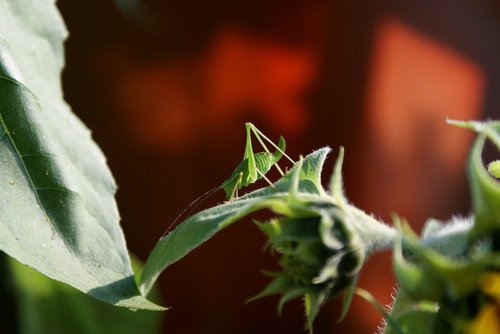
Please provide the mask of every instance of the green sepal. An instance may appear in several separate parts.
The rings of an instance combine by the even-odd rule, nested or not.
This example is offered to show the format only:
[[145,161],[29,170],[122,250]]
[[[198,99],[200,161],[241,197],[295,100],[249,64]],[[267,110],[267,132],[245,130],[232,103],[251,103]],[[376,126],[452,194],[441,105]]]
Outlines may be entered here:
[[[482,153],[486,138],[494,144],[499,151],[500,149],[500,122],[459,122],[453,121],[449,123],[472,130],[479,134],[473,146],[469,160],[468,166],[469,176],[469,182],[472,193],[475,222],[470,234],[471,241],[479,238],[491,232],[500,230],[500,181],[495,178],[484,166],[482,158]],[[495,161],[490,169],[495,171],[499,164]]]
[[349,286],[344,293],[342,305],[342,309],[341,314],[337,322],[338,323],[340,323],[346,316],[349,310],[352,303],[353,297],[355,293],[357,282],[357,276],[356,279],[352,280],[352,281]]
[[277,313],[281,316],[283,307],[285,303],[291,300],[305,295],[309,290],[309,288],[297,286],[293,279],[287,276],[283,276],[282,273],[278,274],[282,276],[276,278],[268,284],[264,290],[248,299],[247,298],[246,304],[262,298],[278,294],[282,294],[277,306]]
[[[398,289],[397,293],[390,311],[390,315],[398,324],[403,332],[407,334],[416,334],[431,333],[435,327],[437,315],[439,308],[438,303],[425,301],[416,301],[408,296],[402,289]],[[382,334],[395,334],[395,332],[391,326],[386,326]]]
[[400,287],[407,295],[413,299],[437,301],[442,298],[443,290],[438,280],[432,275],[426,275],[424,269],[418,267],[406,261],[406,260],[403,256],[402,243],[403,245],[403,234],[395,242],[393,258],[393,263],[395,274],[399,283]]
[[379,312],[392,330],[397,334],[404,334],[399,325],[399,324],[387,311],[370,292],[360,288],[355,289],[355,293],[367,301],[375,307]]
[[310,292],[304,295],[304,304],[306,319],[307,330],[312,334],[313,330],[313,323],[321,307],[329,297],[328,293],[324,291],[313,291],[315,292]]
[[[395,271],[401,286],[406,293],[411,297],[417,300],[424,300],[439,301],[446,295],[456,299],[465,297],[474,292],[477,288],[479,278],[485,268],[485,264],[465,258],[451,258],[441,254],[425,246],[418,240],[414,234],[404,233],[401,238],[396,242],[394,254],[395,258]],[[409,253],[411,263],[403,258],[402,249],[403,244],[405,251]],[[408,231],[409,227],[404,228]]]
[[262,298],[273,295],[285,293],[289,289],[294,287],[294,283],[292,279],[288,277],[284,276],[279,276],[269,283],[264,290],[251,297],[244,302],[249,303]]
[[344,192],[344,188],[342,174],[342,168],[344,157],[344,148],[341,146],[339,149],[339,153],[334,167],[334,171],[331,178],[330,183],[330,192],[332,196],[336,201],[339,206],[343,206],[347,204],[347,201]]
[[393,326],[387,326],[383,334],[396,334],[400,333],[423,334],[428,334],[433,327],[436,317],[436,311],[429,309],[412,309],[408,311],[403,313],[399,316],[393,319],[400,328],[401,332],[396,331]]
[[281,235],[281,227],[280,223],[278,219],[273,219],[267,222],[261,222],[256,220],[252,220],[254,223],[266,236],[267,237],[271,239],[277,237],[280,233]]
[[303,296],[307,293],[308,289],[306,288],[296,288],[294,289],[289,291],[282,295],[277,305],[278,315],[281,316],[284,305],[289,301],[296,298]]

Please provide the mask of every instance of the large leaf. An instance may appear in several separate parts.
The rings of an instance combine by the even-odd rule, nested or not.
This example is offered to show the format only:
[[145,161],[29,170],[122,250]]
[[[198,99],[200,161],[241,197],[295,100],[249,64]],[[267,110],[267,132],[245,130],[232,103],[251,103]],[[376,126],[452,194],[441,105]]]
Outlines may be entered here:
[[100,302],[65,284],[53,280],[10,258],[9,266],[15,287],[17,306],[18,334],[27,334],[63,333],[82,334],[130,334],[141,333],[148,334],[159,333],[160,327],[161,313],[157,312],[143,311],[132,312],[127,309],[116,307]]
[[53,0],[9,0],[0,3],[0,249],[11,256],[50,277],[69,284],[103,301],[132,308],[159,309],[155,305],[140,297],[135,284],[123,234],[119,225],[119,216],[114,197],[116,186],[102,153],[92,140],[89,131],[78,118],[73,115],[63,99],[61,88],[60,75],[64,61],[63,50],[63,41],[67,34]]
[[[170,234],[159,240],[146,262],[141,278],[140,289],[145,296],[163,270],[173,263],[179,260],[192,250],[200,245],[225,227],[247,215],[260,209],[271,207],[278,209],[273,206],[273,200],[287,198],[296,166],[273,186],[266,187],[229,202],[203,211],[190,217],[183,222]],[[299,191],[305,194],[318,197],[325,193],[321,185],[321,172],[324,161],[330,149],[324,148],[312,153],[305,158],[301,164]]]

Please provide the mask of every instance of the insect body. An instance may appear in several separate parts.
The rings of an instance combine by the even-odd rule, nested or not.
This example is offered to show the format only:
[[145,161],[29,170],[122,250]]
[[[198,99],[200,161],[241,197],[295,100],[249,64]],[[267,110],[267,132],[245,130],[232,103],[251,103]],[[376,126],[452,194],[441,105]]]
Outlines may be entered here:
[[[253,159],[245,158],[237,167],[226,181],[222,185],[228,199],[232,199],[236,196],[237,198],[237,190],[247,186],[262,178],[266,179],[270,184],[271,182],[266,178],[265,174],[280,160],[283,155],[284,154],[277,150],[274,154],[266,152],[260,152],[253,155]],[[249,167],[253,163],[255,167]]]
[[[223,182],[222,187],[226,193],[226,199],[231,200],[238,197],[238,190],[251,184],[262,178],[272,185],[271,181],[268,180],[265,175],[274,165],[283,176],[283,173],[276,163],[284,156],[294,163],[292,159],[285,155],[286,143],[283,137],[280,138],[277,146],[251,123],[246,123],[247,139],[243,160],[232,173],[230,177]],[[251,134],[253,133],[265,151],[254,154],[252,146],[252,141]],[[275,153],[271,153],[264,142],[263,139],[272,145],[276,149]]]

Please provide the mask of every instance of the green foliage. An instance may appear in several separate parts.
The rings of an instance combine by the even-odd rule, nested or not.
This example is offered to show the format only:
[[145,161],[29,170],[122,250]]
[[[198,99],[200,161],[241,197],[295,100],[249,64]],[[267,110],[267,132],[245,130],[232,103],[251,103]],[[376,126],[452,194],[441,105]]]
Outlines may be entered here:
[[483,163],[482,154],[485,142],[488,138],[496,147],[500,151],[500,122],[462,122],[450,121],[452,124],[472,130],[478,133],[478,137],[474,143],[469,161],[469,181],[472,191],[472,197],[474,209],[475,221],[470,237],[473,239],[478,238],[490,232],[500,229],[500,197],[500,182],[495,178],[495,174],[498,167],[498,160],[489,164],[490,173]]
[[[116,186],[102,153],[92,140],[89,131],[64,103],[59,74],[64,64],[63,46],[66,30],[52,0],[18,0],[0,2],[0,200],[0,250],[37,272],[11,259],[9,267],[14,278],[18,301],[21,331],[26,333],[59,332],[101,333],[156,332],[159,316],[154,313],[135,313],[98,302],[90,296],[110,304],[136,309],[155,310],[165,309],[145,299],[161,272],[224,228],[258,210],[270,210],[276,215],[272,220],[255,223],[268,239],[269,248],[277,256],[281,271],[271,274],[272,280],[265,289],[250,300],[274,294],[281,294],[278,311],[291,299],[303,297],[308,329],[312,332],[312,324],[323,303],[344,293],[344,301],[341,318],[347,313],[355,292],[375,306],[389,324],[383,333],[481,333],[492,328],[500,328],[500,321],[496,313],[500,308],[500,159],[484,164],[482,154],[486,141],[491,141],[500,152],[500,122],[449,122],[479,133],[471,152],[468,168],[474,216],[445,223],[430,219],[419,238],[405,223],[395,218],[396,229],[385,225],[349,203],[345,196],[342,177],[344,150],[340,150],[328,190],[321,185],[321,173],[329,148],[320,149],[295,162],[285,154],[286,143],[282,136],[276,145],[251,123],[246,124],[247,141],[243,159],[231,175],[218,189],[224,189],[229,201],[189,217],[173,231],[157,243],[145,265],[140,280],[134,276],[124,238],[114,197]],[[366,259],[375,252],[394,247],[394,269],[398,280],[399,290],[391,311],[386,311],[369,292],[356,288],[358,276]],[[270,185],[238,198],[238,191],[262,178]],[[265,175],[275,165],[282,177],[273,184]],[[276,164],[285,156],[293,165],[286,175]],[[258,141],[264,151],[253,153],[252,136]],[[273,146],[273,154],[266,145]]]
[[427,334],[433,331],[432,330],[436,319],[436,312],[438,308],[437,304],[435,303],[425,301],[421,302],[416,302],[412,299],[401,289],[399,289],[397,297],[390,311],[389,316],[392,322],[398,324],[395,326],[387,326],[385,329],[384,334],[396,334],[398,329],[404,333],[421,334]]
[[[500,183],[495,179],[494,165],[487,170],[483,162],[482,151],[486,140],[490,140],[500,151],[500,124],[496,122],[459,122],[453,121],[449,123],[479,132],[478,138],[473,146],[469,162],[469,178],[474,210],[474,217],[467,219],[455,219],[447,224],[431,220],[425,225],[421,240],[414,234],[406,223],[401,224],[401,234],[396,243],[394,253],[394,266],[400,289],[392,312],[398,315],[396,319],[408,333],[441,333],[445,331],[452,333],[461,333],[468,332],[471,324],[482,308],[488,306],[485,302],[487,298],[481,288],[480,283],[486,274],[500,269],[497,255],[499,240],[497,240],[500,230]],[[428,305],[429,301],[433,307],[422,309],[421,305]],[[385,333],[393,333],[388,329]],[[400,298],[406,301],[401,303]]]
[[322,302],[335,297],[356,281],[358,272],[366,255],[364,247],[356,237],[355,231],[351,230],[345,222],[342,213],[335,205],[326,203],[318,207],[313,203],[305,203],[295,208],[299,213],[290,215],[264,223],[257,223],[260,228],[268,238],[273,251],[281,256],[279,262],[282,269],[264,291],[257,295],[254,299],[274,294],[283,294],[278,307],[280,311],[284,303],[293,298],[304,296],[306,301],[306,313],[310,328]]
[[[404,248],[407,253],[406,257],[411,259],[411,263],[404,258],[401,246],[402,242],[397,242],[394,253],[395,257],[394,265],[397,278],[401,286],[408,295],[415,299],[423,299],[431,301],[438,301],[442,299],[446,296],[455,299],[466,297],[479,288],[478,287],[479,278],[486,268],[483,262],[476,260],[481,254],[475,254],[476,258],[469,258],[466,254],[467,248],[462,249],[461,255],[455,256],[443,255],[429,247],[425,247],[412,232],[403,232],[401,237],[405,243]],[[406,225],[405,229],[409,231],[409,227]]]
[[[341,172],[344,152],[341,148],[330,184],[330,192],[322,188],[320,176],[328,149],[319,150],[301,160],[276,183],[190,217],[169,235],[159,241],[147,262],[141,281],[141,291],[146,294],[158,276],[166,267],[184,256],[223,228],[257,210],[270,209],[277,216],[266,222],[255,222],[268,239],[269,249],[279,256],[280,272],[268,273],[273,279],[264,290],[250,299],[250,301],[274,294],[282,295],[278,305],[279,313],[287,301],[299,297],[304,298],[307,326],[311,330],[313,321],[323,303],[343,293],[344,303],[341,318],[347,314],[354,292],[366,299],[380,311],[388,323],[385,333],[461,333],[467,330],[485,299],[479,283],[485,273],[500,267],[495,251],[498,244],[493,235],[500,230],[500,186],[495,177],[496,162],[490,164],[489,171],[484,167],[481,156],[484,143],[487,138],[499,147],[498,133],[499,123],[455,122],[455,124],[475,130],[480,134],[472,151],[469,171],[475,211],[474,219],[455,219],[448,223],[429,220],[420,239],[408,225],[396,218],[396,229],[380,223],[349,203],[345,197]],[[368,291],[355,288],[358,275],[366,258],[372,253],[394,246],[394,266],[400,289],[393,308],[389,314]],[[255,154],[248,147],[250,139],[248,135],[245,159],[250,160]],[[243,167],[249,170],[250,163]]]
[[358,288],[356,291],[356,293],[375,307],[382,315],[388,326],[386,327],[396,334],[404,334],[399,324],[387,311],[376,299],[373,295],[364,289]]
[[367,255],[377,250],[390,247],[396,235],[394,230],[370,217],[360,210],[348,204],[343,194],[341,171],[343,150],[341,150],[331,182],[332,194],[328,193],[321,185],[321,173],[326,156],[330,149],[325,148],[314,152],[302,159],[286,174],[275,183],[218,206],[203,211],[188,218],[171,233],[158,242],[147,261],[141,279],[140,289],[145,295],[163,270],[224,228],[257,210],[269,209],[279,217],[270,221],[257,224],[268,238],[270,246],[280,257],[281,272],[273,274],[274,279],[263,291],[250,300],[273,294],[282,294],[278,310],[289,300],[299,297],[304,297],[306,315],[309,329],[323,303],[346,291],[344,314],[351,303],[353,288],[357,279],[357,275]]
[[[221,230],[236,221],[255,211],[266,208],[272,208],[278,211],[286,210],[287,206],[282,204],[288,196],[288,190],[291,184],[291,174],[289,173],[272,186],[267,187],[196,214],[187,219],[173,231],[159,241],[148,258],[141,276],[140,290],[146,295],[162,271],[171,264],[177,261]],[[300,189],[309,191],[314,195],[318,194],[320,190],[316,187],[319,182],[322,163],[330,149],[325,148],[312,153],[306,158],[300,170],[301,176]]]
[[79,334],[100,334],[117,333],[124,334],[147,333],[158,333],[161,313],[157,312],[140,311],[132,312],[128,309],[116,307],[98,301],[65,284],[51,279],[16,261],[11,259],[9,265],[15,287],[17,301],[19,334],[43,334],[47,333],[58,334],[72,333]]
[[56,280],[64,282],[96,298],[111,304],[137,309],[159,310],[163,309],[140,296],[135,283],[114,197],[116,186],[103,155],[91,138],[90,132],[72,112],[64,101],[61,89],[60,74],[64,64],[63,41],[67,33],[53,1],[45,0],[0,1],[0,124],[0,249],[21,262]]
[[[465,123],[479,134],[478,138],[473,146],[469,163],[469,175],[472,194],[475,218],[475,222],[474,227],[471,232],[471,238],[480,237],[490,232],[497,231],[500,229],[500,182],[491,175],[484,166],[482,158],[482,153],[485,142],[488,138],[496,147],[500,151],[500,122],[490,123]],[[496,163],[495,161],[490,169],[494,174]]]
[[430,329],[432,328],[435,321],[436,314],[435,310],[431,309],[427,310],[418,309],[414,309],[406,312],[402,314],[398,317],[393,319],[394,323],[396,323],[399,329],[399,331],[393,327],[388,326],[384,334],[397,334],[401,333],[422,334],[428,334]]

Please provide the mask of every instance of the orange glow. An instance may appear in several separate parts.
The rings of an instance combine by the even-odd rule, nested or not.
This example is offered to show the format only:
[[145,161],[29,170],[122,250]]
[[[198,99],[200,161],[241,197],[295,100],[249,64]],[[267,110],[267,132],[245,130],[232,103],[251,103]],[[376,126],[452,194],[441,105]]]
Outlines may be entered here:
[[[380,23],[375,34],[371,72],[368,82],[368,91],[364,120],[367,137],[363,138],[366,150],[360,162],[363,172],[363,193],[357,205],[388,221],[390,213],[395,212],[407,219],[417,229],[423,224],[423,220],[430,216],[442,219],[448,219],[449,209],[442,201],[461,197],[453,190],[458,188],[457,180],[465,180],[465,175],[463,166],[472,136],[467,132],[445,124],[446,117],[454,119],[479,119],[485,84],[485,76],[479,67],[470,60],[441,42],[431,38],[395,19],[387,19]],[[389,303],[394,280],[392,276],[381,272],[380,268],[388,268],[390,261],[388,253],[386,258],[372,258],[364,270],[360,285],[373,292],[382,303]],[[376,324],[378,316],[369,319]],[[355,309],[356,314],[364,311]],[[382,278],[374,280],[373,276]]]
[[[470,119],[479,118],[485,83],[485,77],[481,69],[470,60],[443,44],[394,19],[389,19],[381,23],[376,35],[371,78],[370,77],[365,120],[372,143],[374,156],[372,164],[377,170],[377,160],[386,159],[383,165],[375,176],[396,201],[395,205],[392,209],[405,215],[409,218],[421,218],[416,212],[425,210],[426,204],[418,197],[418,193],[424,193],[424,187],[435,187],[437,181],[443,186],[450,185],[461,171],[468,149],[471,136],[465,132],[445,124],[446,117],[453,119]],[[388,212],[380,212],[383,204],[374,211],[384,215]],[[436,193],[429,188],[429,193]]]
[[239,109],[246,107],[254,108],[256,112],[261,113],[261,119],[267,119],[274,128],[291,135],[301,133],[308,126],[308,113],[302,100],[304,92],[309,88],[316,74],[314,56],[310,51],[303,47],[283,45],[263,38],[254,37],[232,28],[221,29],[215,37],[211,48],[209,52],[205,75],[207,82],[208,97],[212,102],[212,114],[217,120],[222,121]]
[[221,29],[213,36],[211,44],[200,54],[194,57],[187,57],[182,60],[139,65],[131,62],[126,76],[117,82],[114,89],[115,101],[137,143],[153,148],[171,150],[181,150],[200,140],[199,134],[208,133],[217,133],[222,129],[251,120],[258,120],[265,123],[277,132],[286,133],[288,137],[297,136],[303,133],[309,125],[309,110],[304,98],[316,79],[318,62],[316,58],[318,53],[312,47],[297,45],[289,45],[265,38],[251,35],[237,28],[226,27]]
[[467,139],[458,132],[445,131],[443,122],[446,117],[457,119],[473,119],[480,114],[484,85],[484,76],[481,70],[472,62],[455,51],[396,20],[388,20],[380,26],[377,35],[367,112],[367,119],[375,137],[391,155],[411,158],[409,143],[418,144],[417,139],[420,127],[432,127],[436,124],[432,136],[435,140],[432,144],[440,146],[435,148],[448,166],[457,166],[454,162],[458,152],[462,161],[462,152],[467,150]]

